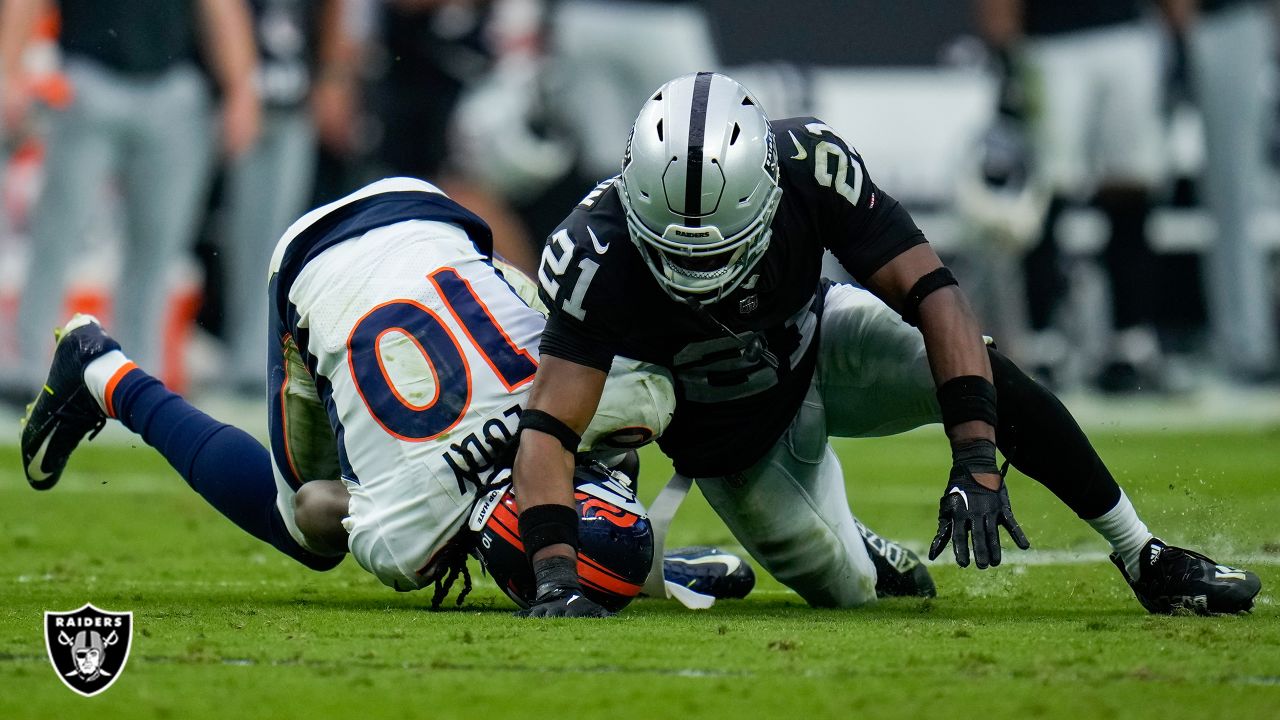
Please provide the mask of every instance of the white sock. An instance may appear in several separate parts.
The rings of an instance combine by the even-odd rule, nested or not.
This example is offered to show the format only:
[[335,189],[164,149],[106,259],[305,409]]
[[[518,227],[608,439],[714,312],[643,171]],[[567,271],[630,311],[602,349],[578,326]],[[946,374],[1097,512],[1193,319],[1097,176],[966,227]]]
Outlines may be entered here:
[[1119,501],[1113,508],[1098,518],[1087,520],[1090,525],[1110,543],[1113,549],[1121,558],[1130,577],[1136,580],[1140,573],[1139,553],[1147,542],[1153,537],[1146,526],[1137,515],[1133,506],[1122,489]]
[[93,398],[97,401],[100,408],[109,416],[114,417],[113,409],[108,401],[107,393],[109,388],[113,389],[116,382],[129,370],[136,367],[120,350],[108,352],[92,361],[84,368],[84,381]]

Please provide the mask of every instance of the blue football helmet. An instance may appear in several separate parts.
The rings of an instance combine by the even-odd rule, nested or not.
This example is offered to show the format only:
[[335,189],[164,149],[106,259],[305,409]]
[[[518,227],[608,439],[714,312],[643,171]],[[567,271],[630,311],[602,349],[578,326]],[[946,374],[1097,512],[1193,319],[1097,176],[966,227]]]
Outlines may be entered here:
[[[640,593],[651,566],[654,550],[653,531],[644,508],[637,499],[630,482],[624,477],[595,462],[577,466],[575,473],[575,500],[579,515],[578,577],[585,593],[590,599],[610,611],[618,612]],[[521,608],[529,608],[536,595],[535,579],[518,532],[518,508],[513,490],[509,485],[493,490],[478,502],[469,525],[479,535],[473,554],[502,590]]]

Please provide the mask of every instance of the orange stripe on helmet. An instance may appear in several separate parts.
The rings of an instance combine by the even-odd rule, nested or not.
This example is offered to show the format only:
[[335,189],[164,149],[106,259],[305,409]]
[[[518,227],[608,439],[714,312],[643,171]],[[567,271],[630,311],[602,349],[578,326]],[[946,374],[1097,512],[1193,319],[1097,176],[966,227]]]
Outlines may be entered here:
[[641,590],[643,586],[624,581],[609,573],[603,572],[599,569],[599,564],[580,553],[577,568],[579,577],[582,582],[597,586],[607,591],[625,597],[635,597]]
[[523,543],[518,535],[518,521],[513,511],[504,504],[499,504],[494,510],[486,525],[507,542],[520,551],[524,551]]

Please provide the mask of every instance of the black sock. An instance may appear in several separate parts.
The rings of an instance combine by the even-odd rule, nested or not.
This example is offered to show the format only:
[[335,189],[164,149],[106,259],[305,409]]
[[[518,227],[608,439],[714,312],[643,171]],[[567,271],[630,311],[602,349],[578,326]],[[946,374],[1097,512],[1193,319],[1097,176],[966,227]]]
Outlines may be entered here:
[[1110,225],[1110,237],[1103,255],[1110,279],[1115,329],[1120,330],[1151,322],[1161,287],[1161,260],[1150,247],[1146,231],[1147,220],[1150,212],[1150,201],[1145,191],[1134,189],[1113,189],[1099,194],[1096,203],[1106,214]]
[[1097,518],[1112,509],[1120,499],[1120,488],[1067,408],[1049,391],[1024,374],[1013,362],[993,349],[989,353],[997,394],[997,446],[1015,468],[1045,486],[1083,519]]
[[1028,319],[1033,330],[1040,331],[1050,327],[1057,308],[1068,291],[1068,282],[1064,271],[1056,237],[1056,224],[1067,204],[1063,198],[1056,196],[1052,199],[1047,211],[1039,243],[1025,255],[1023,263],[1025,290],[1029,314]]

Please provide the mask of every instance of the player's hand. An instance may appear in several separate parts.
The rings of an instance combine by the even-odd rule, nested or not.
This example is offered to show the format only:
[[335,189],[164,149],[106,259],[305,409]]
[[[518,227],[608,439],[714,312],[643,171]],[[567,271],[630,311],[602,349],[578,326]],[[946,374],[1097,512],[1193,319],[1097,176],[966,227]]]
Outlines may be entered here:
[[579,586],[574,588],[558,588],[553,592],[545,596],[539,596],[530,608],[516,613],[521,617],[543,618],[556,617],[587,617],[596,618],[609,617],[614,614],[597,604],[585,596]]
[[520,617],[546,618],[551,617],[610,617],[612,613],[585,596],[578,580],[575,559],[564,555],[553,555],[535,561],[533,565],[537,587],[536,597],[529,609],[516,613]]
[[931,544],[928,557],[934,561],[951,541],[957,565],[967,567],[970,562],[969,537],[971,533],[974,558],[979,569],[1000,565],[1001,551],[998,527],[1003,526],[1020,549],[1029,549],[1029,542],[1013,515],[1006,486],[998,474],[994,474],[999,490],[994,490],[977,481],[968,468],[958,465],[953,468],[947,490],[940,501],[938,532]]

